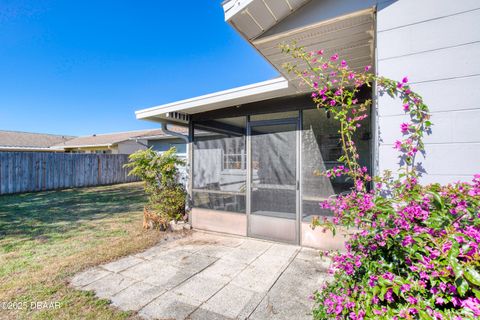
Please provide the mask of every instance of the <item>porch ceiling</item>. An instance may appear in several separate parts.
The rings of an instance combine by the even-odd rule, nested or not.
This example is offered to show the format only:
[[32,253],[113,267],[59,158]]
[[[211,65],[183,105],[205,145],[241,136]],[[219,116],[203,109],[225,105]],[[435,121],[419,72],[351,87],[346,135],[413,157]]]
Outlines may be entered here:
[[[328,57],[337,52],[342,59],[346,59],[352,69],[359,70],[367,65],[374,65],[374,39],[375,11],[374,7],[340,16],[298,28],[271,35],[262,34],[280,21],[274,21],[265,14],[271,2],[260,0],[252,0],[242,6],[235,7],[236,11],[226,10],[226,20],[255,47],[264,58],[300,91],[303,91],[296,80],[283,69],[282,65],[287,62],[294,62],[291,58],[281,52],[279,45],[283,43],[290,44],[294,42],[310,51],[323,49]],[[292,13],[294,9],[290,12],[282,11],[284,18]],[[309,1],[297,1],[296,5],[301,6]],[[304,68],[306,64],[296,64],[300,68]],[[250,16],[254,16],[255,24]],[[262,26],[262,30],[258,29],[258,25]],[[283,0],[277,2],[283,4]]]

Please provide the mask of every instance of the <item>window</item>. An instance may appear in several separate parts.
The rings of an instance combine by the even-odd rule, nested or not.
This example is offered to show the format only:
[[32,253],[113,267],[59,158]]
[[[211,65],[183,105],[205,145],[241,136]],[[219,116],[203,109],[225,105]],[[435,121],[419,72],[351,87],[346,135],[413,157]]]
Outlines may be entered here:
[[[302,201],[303,219],[308,221],[315,215],[331,215],[331,212],[320,208],[319,203],[337,194],[344,192],[348,192],[352,186],[352,181],[344,177],[337,177],[332,180],[324,176],[318,174],[341,164],[337,161],[342,152],[338,121],[328,117],[324,110],[311,109],[303,111],[302,154]],[[370,156],[371,152],[370,143],[370,124],[369,117],[363,121],[362,125],[357,131],[354,139],[359,153],[362,166],[370,167]]]
[[242,213],[246,212],[245,192],[246,188],[246,117],[236,117],[209,121],[204,123],[200,122],[194,124],[193,163],[193,202],[194,207],[207,209]]
[[234,153],[230,154],[228,153],[223,154],[223,168],[226,170],[245,170],[246,168],[246,155],[243,151],[243,153],[238,153],[240,154]]
[[186,142],[180,139],[170,140],[164,140],[158,139],[160,140],[149,140],[148,142],[148,146],[153,148],[154,151],[163,152],[168,151],[171,147],[175,147],[176,149],[177,154],[185,154],[186,152]]

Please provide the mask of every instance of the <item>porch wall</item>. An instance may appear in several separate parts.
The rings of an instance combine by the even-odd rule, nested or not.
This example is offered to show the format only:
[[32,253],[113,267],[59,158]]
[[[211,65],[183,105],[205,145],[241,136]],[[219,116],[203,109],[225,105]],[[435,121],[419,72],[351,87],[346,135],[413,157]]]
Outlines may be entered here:
[[[426,138],[426,159],[419,158],[427,172],[423,179],[424,183],[437,182],[444,183],[461,180],[470,180],[473,174],[480,172],[480,135],[477,127],[480,122],[480,65],[478,59],[480,55],[480,2],[476,0],[453,1],[441,0],[402,0],[378,4],[377,21],[377,73],[397,80],[408,76],[414,90],[423,96],[425,102],[432,110],[433,134]],[[379,111],[378,123],[379,127],[378,158],[377,168],[379,172],[398,167],[397,153],[392,147],[394,141],[400,137],[400,124],[408,119],[403,114],[400,103],[388,97],[379,97],[378,103]]]

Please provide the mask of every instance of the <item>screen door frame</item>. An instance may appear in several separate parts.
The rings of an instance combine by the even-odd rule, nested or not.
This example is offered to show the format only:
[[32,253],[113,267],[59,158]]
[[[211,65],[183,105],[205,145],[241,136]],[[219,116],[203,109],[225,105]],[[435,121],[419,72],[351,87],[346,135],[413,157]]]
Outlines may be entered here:
[[[302,113],[300,110],[297,118],[288,118],[265,120],[251,121],[249,115],[247,118],[247,173],[246,198],[247,232],[247,236],[261,239],[287,243],[292,244],[299,245],[301,240],[300,238],[301,218],[301,139]],[[295,226],[295,236],[294,240],[290,241],[259,234],[253,234],[251,230],[253,220],[251,211],[252,207],[252,177],[253,173],[252,166],[252,128],[259,126],[267,126],[286,125],[290,124],[295,126],[295,139],[296,143],[295,150],[290,150],[296,154],[295,169],[296,176],[295,189],[295,218],[294,222]],[[268,226],[275,229],[277,221],[284,218],[277,218],[269,217],[271,222]]]

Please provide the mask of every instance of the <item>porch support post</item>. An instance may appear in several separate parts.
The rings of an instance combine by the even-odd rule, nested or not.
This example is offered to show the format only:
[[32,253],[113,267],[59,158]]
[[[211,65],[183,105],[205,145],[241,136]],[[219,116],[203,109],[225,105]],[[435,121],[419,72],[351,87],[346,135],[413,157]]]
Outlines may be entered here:
[[187,196],[187,200],[186,207],[188,215],[188,221],[192,224],[192,218],[193,196],[193,151],[194,133],[194,129],[193,122],[191,119],[189,122],[188,132],[187,155]]
[[251,146],[251,132],[250,119],[250,115],[247,115],[246,120],[246,129],[247,127],[246,136],[246,158],[247,162],[246,168],[247,172],[246,177],[246,206],[247,228],[246,233],[248,237],[250,234],[250,225],[251,203],[251,194],[252,174],[252,165],[251,161],[252,157]]

